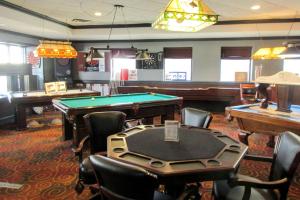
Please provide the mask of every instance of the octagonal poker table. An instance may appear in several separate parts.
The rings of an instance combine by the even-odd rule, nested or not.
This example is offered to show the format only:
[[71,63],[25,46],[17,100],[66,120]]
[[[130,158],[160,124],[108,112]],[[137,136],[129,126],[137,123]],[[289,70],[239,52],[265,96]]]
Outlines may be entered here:
[[178,128],[179,138],[179,142],[164,141],[164,125],[156,126],[152,125],[148,126],[142,125],[108,137],[108,157],[127,163],[142,167],[152,173],[156,174],[162,184],[176,182],[185,183],[199,181],[227,179],[234,173],[244,155],[246,154],[248,147],[242,143],[231,138],[218,131],[186,126],[182,126]]

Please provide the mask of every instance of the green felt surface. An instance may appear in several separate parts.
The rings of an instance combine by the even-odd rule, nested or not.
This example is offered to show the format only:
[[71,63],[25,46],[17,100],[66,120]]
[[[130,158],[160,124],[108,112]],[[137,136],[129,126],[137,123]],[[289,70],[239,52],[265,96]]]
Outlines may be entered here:
[[151,101],[156,101],[171,100],[177,98],[176,96],[165,95],[161,94],[160,94],[138,93],[134,94],[128,94],[109,96],[84,97],[70,98],[66,98],[60,99],[60,103],[68,107],[73,108],[87,107],[102,106],[118,104],[140,103]]

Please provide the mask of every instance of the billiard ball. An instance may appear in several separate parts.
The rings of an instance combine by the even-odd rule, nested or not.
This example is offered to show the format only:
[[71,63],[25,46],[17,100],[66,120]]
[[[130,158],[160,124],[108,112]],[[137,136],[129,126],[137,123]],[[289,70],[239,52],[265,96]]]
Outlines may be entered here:
[[93,98],[92,96],[91,100],[95,100],[94,96]]

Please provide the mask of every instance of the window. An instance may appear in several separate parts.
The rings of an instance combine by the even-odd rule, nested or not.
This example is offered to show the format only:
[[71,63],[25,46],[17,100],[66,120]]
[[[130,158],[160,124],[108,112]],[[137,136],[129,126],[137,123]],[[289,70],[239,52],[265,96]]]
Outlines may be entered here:
[[165,80],[170,81],[190,81],[191,79],[191,64],[192,60],[190,59],[165,59]]
[[238,60],[222,59],[221,62],[221,75],[220,80],[223,81],[235,81],[236,79],[236,72],[243,72],[247,73],[247,81],[249,80],[250,64],[250,59],[246,60]]
[[285,59],[284,61],[284,65],[283,70],[285,71],[294,73],[298,75],[299,77],[300,73],[300,59]]
[[0,94],[4,94],[8,92],[7,77],[8,76],[0,76]]
[[136,61],[135,59],[136,51],[131,49],[115,49],[111,51],[112,61],[112,79],[115,80],[120,80],[121,76],[121,69],[125,69],[132,70],[136,69]]
[[113,70],[113,80],[120,80],[121,69],[125,69],[132,70],[136,69],[136,60],[132,58],[133,59],[127,58],[113,58],[112,62]]
[[9,46],[9,63],[16,64],[20,64],[24,63],[24,48],[19,46]]
[[222,47],[221,50],[221,66],[220,81],[236,81],[243,82],[248,81],[250,80],[251,70],[251,52],[252,48],[250,47]]
[[192,58],[192,48],[190,47],[181,47],[177,48],[164,48],[164,57],[165,55],[164,64],[164,79],[167,81],[190,81],[191,79]]
[[25,48],[20,46],[3,44],[0,44],[0,64],[10,63],[13,64],[20,64],[25,63]]
[[0,61],[1,65],[3,63],[8,63],[9,57],[8,50],[8,46],[3,44],[0,44]]

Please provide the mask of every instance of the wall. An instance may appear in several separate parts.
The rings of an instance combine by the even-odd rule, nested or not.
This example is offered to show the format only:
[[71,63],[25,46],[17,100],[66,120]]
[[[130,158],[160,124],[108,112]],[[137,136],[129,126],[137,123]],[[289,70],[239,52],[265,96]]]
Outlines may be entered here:
[[17,44],[21,44],[27,46],[35,45],[39,44],[39,39],[31,37],[25,36],[26,35],[17,34],[2,30],[0,30],[0,42],[11,43]]
[[[263,40],[265,41],[257,40],[217,40],[215,41],[196,41],[162,42],[138,42],[134,43],[134,46],[139,49],[143,49],[147,48],[150,52],[156,52],[163,51],[163,47],[193,47],[192,74],[192,81],[220,81],[220,67],[221,47],[230,46],[253,46],[252,51],[254,52],[258,49],[262,47],[273,46],[281,46],[284,41],[282,40]],[[282,70],[283,64],[282,60],[266,61],[254,61],[253,66],[259,65],[263,65],[263,69],[262,71],[263,75],[270,75]],[[149,80],[154,80],[163,79],[163,70],[158,70],[156,74],[149,70],[149,75],[147,75],[147,71],[143,72],[140,80],[144,80],[145,77]],[[87,51],[91,47],[98,47],[105,48],[107,44],[95,43],[78,43],[74,45],[80,51]],[[123,42],[125,43],[111,43],[110,46],[112,48],[129,48],[131,44]],[[100,81],[100,77],[101,72],[96,72],[97,74],[93,77],[98,77]],[[80,77],[76,76],[75,79],[77,79]],[[253,69],[254,72],[254,66]]]

